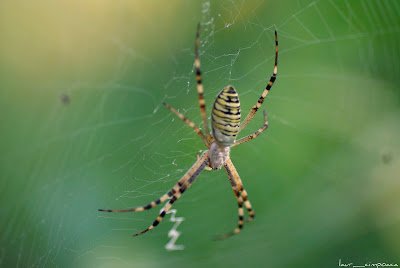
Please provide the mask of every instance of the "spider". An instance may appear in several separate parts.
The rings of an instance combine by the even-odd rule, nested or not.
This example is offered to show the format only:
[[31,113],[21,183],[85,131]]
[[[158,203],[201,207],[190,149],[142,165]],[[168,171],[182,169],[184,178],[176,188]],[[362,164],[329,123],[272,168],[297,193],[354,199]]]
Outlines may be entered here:
[[99,209],[99,211],[108,212],[137,212],[150,209],[164,202],[170,198],[168,203],[150,227],[132,236],[137,236],[145,233],[157,226],[162,220],[171,207],[192,184],[204,169],[211,170],[218,170],[224,167],[232,187],[234,195],[238,203],[238,213],[239,217],[237,227],[231,232],[217,237],[217,239],[224,239],[240,232],[245,222],[243,204],[247,209],[249,217],[246,221],[252,221],[255,216],[253,209],[238,173],[230,158],[230,148],[254,139],[261,133],[268,128],[267,116],[264,109],[264,125],[253,134],[244,137],[240,139],[236,140],[237,136],[251,120],[262,104],[266,96],[276,80],[277,70],[278,47],[277,32],[275,29],[275,61],[273,73],[265,89],[255,105],[252,108],[242,123],[240,123],[240,104],[237,92],[233,86],[227,86],[218,94],[214,102],[211,117],[212,135],[210,134],[208,126],[200,66],[199,54],[200,26],[199,22],[197,29],[195,44],[195,60],[194,64],[196,71],[197,88],[199,100],[200,111],[204,127],[205,134],[191,121],[172,107],[166,103],[163,103],[168,109],[182,120],[195,131],[204,143],[208,150],[204,151],[201,156],[197,155],[197,160],[194,164],[172,189],[158,199],[145,206],[128,209],[117,210]]

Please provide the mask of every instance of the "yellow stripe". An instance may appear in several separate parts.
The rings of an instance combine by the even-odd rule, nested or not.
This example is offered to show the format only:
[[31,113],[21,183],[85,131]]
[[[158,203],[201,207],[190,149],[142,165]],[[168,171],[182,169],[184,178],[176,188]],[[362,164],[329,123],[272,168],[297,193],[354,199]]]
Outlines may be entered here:
[[240,109],[240,103],[229,102],[221,98],[217,98],[216,100],[219,104],[230,107],[238,109],[239,107]]
[[231,93],[223,92],[223,95],[227,96],[236,97],[239,95],[236,93]]
[[220,124],[216,123],[218,122],[213,121],[213,126],[220,130],[222,132],[229,131],[229,133],[225,133],[225,134],[233,136],[236,135],[239,127],[238,125],[236,126],[227,126]]
[[239,114],[236,115],[226,114],[214,108],[212,112],[213,112],[213,114],[219,117],[227,117],[231,120],[237,120],[241,121],[240,120],[241,115]]
[[223,106],[216,101],[214,104],[214,107],[219,110],[225,112],[231,112],[231,110],[227,107]]
[[232,125],[239,125],[240,121],[240,119],[231,119],[233,120],[229,119],[221,118],[217,116],[213,116],[213,120],[217,122],[216,123],[222,124],[226,124],[228,123]]
[[222,96],[226,98],[230,97],[233,98],[238,98],[238,93],[235,92],[235,93],[228,92],[229,89],[223,89],[223,90],[220,94],[219,96]]
[[244,211],[242,207],[240,207],[238,211],[239,216],[243,216],[244,215]]
[[[227,101],[229,101],[229,97],[224,94],[226,92],[222,92],[218,97],[223,99]],[[238,100],[238,96],[237,94],[236,98],[232,97],[230,98],[232,99],[236,100],[234,101]]]

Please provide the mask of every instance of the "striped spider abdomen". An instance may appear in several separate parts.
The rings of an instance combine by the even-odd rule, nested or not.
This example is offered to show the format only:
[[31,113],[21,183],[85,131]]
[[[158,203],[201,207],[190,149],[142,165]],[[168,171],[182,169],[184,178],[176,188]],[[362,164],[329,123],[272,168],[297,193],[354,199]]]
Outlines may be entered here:
[[240,110],[240,103],[238,95],[235,89],[231,86],[227,86],[219,93],[215,99],[211,115],[212,131],[215,139],[219,145],[226,147],[233,145],[236,139],[239,129],[241,115]]

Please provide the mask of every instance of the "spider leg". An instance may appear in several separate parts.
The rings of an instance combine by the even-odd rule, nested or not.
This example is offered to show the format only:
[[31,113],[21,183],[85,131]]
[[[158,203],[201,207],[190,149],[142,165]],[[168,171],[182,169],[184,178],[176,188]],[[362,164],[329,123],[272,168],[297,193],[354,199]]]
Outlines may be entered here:
[[183,177],[181,180],[184,181],[178,192],[176,192],[174,196],[172,198],[167,204],[163,210],[156,219],[151,226],[144,230],[140,232],[133,235],[133,236],[137,236],[147,232],[157,226],[162,220],[166,214],[170,209],[175,201],[179,199],[186,189],[188,189],[209,162],[209,155],[208,151],[205,151],[199,159],[189,170]]
[[[234,235],[240,232],[243,227],[244,223],[248,221],[252,221],[254,218],[254,212],[252,208],[251,204],[247,198],[247,193],[243,187],[243,185],[238,173],[229,157],[224,167],[226,171],[233,190],[234,194],[237,199],[238,203],[238,226],[232,232],[218,236],[215,240],[222,240]],[[243,203],[245,205],[249,215],[249,217],[245,222],[244,217]]]
[[244,201],[244,204],[247,210],[249,215],[249,219],[245,221],[251,221],[254,219],[255,215],[250,202],[247,198],[248,198],[246,190],[243,188],[243,184],[237,171],[230,158],[228,158],[226,162],[225,168],[229,177],[231,177],[230,181],[234,181],[236,183],[238,190],[240,193]]
[[255,114],[262,104],[266,96],[273,85],[276,79],[277,71],[278,50],[278,45],[277,32],[275,29],[275,44],[276,48],[275,55],[275,62],[273,74],[270,79],[270,80],[258,101],[256,105],[253,106],[248,114],[244,120],[241,124],[239,128],[239,132],[244,129],[245,126],[251,121]]
[[[204,169],[208,171],[214,170],[209,166],[206,166]],[[199,157],[199,153],[196,154],[197,158],[198,160],[200,156]]]
[[129,209],[113,210],[107,209],[98,209],[98,211],[107,212],[119,213],[124,212],[138,212],[150,209],[158,205],[159,204],[164,202],[169,198],[179,191],[180,188],[183,184],[183,177],[170,191],[162,196],[158,199],[152,202],[145,206],[138,207]]
[[204,97],[203,94],[204,90],[203,89],[201,73],[200,66],[199,51],[198,53],[199,48],[200,38],[200,22],[198,25],[195,42],[195,63],[194,63],[196,71],[197,91],[198,91],[199,101],[200,111],[204,126],[204,130],[208,141],[212,141],[209,130],[208,126],[206,110]]
[[[175,185],[171,190],[162,196],[158,199],[152,202],[145,206],[138,207],[129,209],[114,210],[108,209],[98,209],[98,211],[105,212],[119,213],[124,212],[138,212],[151,209],[152,208],[164,202],[169,198],[177,193],[178,193],[181,188],[191,176],[187,174],[191,171],[189,170]],[[208,156],[208,151],[205,151],[202,156],[203,157],[206,152]],[[199,161],[200,156],[199,158],[198,156],[198,161],[194,164],[196,165]]]
[[232,236],[240,232],[243,227],[244,223],[244,218],[243,203],[243,199],[241,195],[240,195],[236,197],[238,201],[238,212],[239,218],[238,223],[238,227],[237,227],[232,231],[228,233],[221,235],[220,235],[213,239],[216,240],[223,240]]
[[164,102],[163,105],[165,105],[170,111],[176,115],[182,120],[196,132],[200,137],[203,141],[207,148],[211,147],[210,146],[210,144],[202,132],[196,125],[183,115],[177,111],[172,107],[168,104]]
[[264,109],[264,125],[258,130],[255,133],[242,138],[236,141],[231,147],[233,147],[251,140],[257,137],[262,132],[268,128],[268,123],[266,111]]
[[255,216],[254,211],[250,202],[247,198],[247,193],[245,189],[244,188],[241,194],[241,195],[243,198],[245,206],[248,212],[249,218],[245,220],[245,222],[249,222],[253,220]]

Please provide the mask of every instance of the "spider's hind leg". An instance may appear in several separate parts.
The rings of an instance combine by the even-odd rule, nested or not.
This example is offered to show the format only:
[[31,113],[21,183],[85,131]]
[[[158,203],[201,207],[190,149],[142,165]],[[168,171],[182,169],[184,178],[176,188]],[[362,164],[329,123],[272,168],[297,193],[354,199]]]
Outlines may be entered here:
[[181,181],[179,181],[170,191],[162,196],[158,199],[152,202],[145,206],[138,207],[129,209],[113,210],[109,209],[98,209],[98,211],[105,212],[119,213],[124,212],[138,212],[151,209],[159,204],[164,202],[169,198],[179,191],[179,190],[182,185]]
[[[255,215],[253,210],[251,204],[247,198],[247,193],[243,186],[242,182],[236,169],[230,159],[227,159],[226,163],[224,166],[233,190],[235,196],[238,202],[238,225],[232,232],[218,236],[213,240],[222,240],[232,236],[240,232],[243,227],[245,222],[252,221]],[[244,214],[243,203],[248,211],[249,218],[246,220],[244,220]]]
[[187,188],[186,186],[182,186],[179,191],[179,192],[175,194],[162,211],[156,219],[151,226],[144,230],[140,232],[133,235],[133,236],[137,236],[143,234],[157,226],[162,220],[166,214],[170,209],[175,201],[182,195]]
[[243,198],[244,204],[248,212],[249,218],[246,219],[245,222],[249,222],[254,220],[255,216],[254,209],[253,211],[252,206],[250,202],[247,198],[247,193],[245,189],[243,189],[241,193],[241,195]]
[[[187,181],[189,178],[188,173],[180,179],[170,191],[162,196],[158,199],[152,202],[145,206],[138,207],[129,209],[116,210],[106,209],[98,209],[98,211],[105,212],[119,213],[124,212],[138,212],[150,209],[158,205],[159,204],[164,202],[170,198],[176,195]],[[202,155],[202,160],[204,163],[208,157],[208,152],[204,155]],[[195,164],[199,162],[199,159]]]
[[164,102],[163,105],[167,107],[168,109],[182,120],[190,127],[196,132],[203,141],[207,148],[209,148],[211,139],[206,139],[206,138],[202,132],[196,125],[183,115],[176,110],[171,106],[168,104]]
[[180,180],[182,186],[179,189],[173,196],[151,226],[144,230],[140,232],[133,235],[133,236],[137,236],[147,232],[157,226],[162,220],[166,214],[170,209],[175,201],[181,197],[181,196],[191,185],[200,174],[207,165],[209,161],[209,154],[206,150],[202,155],[196,162],[189,170]]
[[244,220],[243,200],[243,198],[242,197],[239,193],[239,196],[237,196],[238,204],[238,215],[239,217],[238,222],[238,226],[231,232],[226,234],[220,235],[214,238],[214,240],[223,240],[236,234],[240,232],[243,227],[245,221]]

